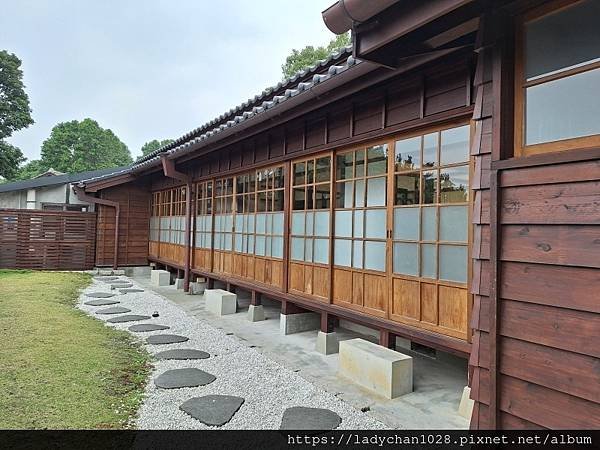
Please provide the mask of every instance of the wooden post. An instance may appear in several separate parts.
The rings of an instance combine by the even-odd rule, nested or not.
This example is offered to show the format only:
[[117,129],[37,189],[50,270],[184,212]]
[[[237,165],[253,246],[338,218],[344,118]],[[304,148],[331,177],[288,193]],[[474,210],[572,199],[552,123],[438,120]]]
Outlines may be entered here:
[[332,314],[326,312],[322,312],[321,314],[321,318],[320,331],[324,333],[331,333],[335,331],[335,321],[336,323],[335,317],[331,315]]
[[214,289],[214,279],[212,278],[207,278],[207,288],[210,289]]
[[396,335],[389,331],[381,328],[380,332],[379,341],[379,345],[383,346],[390,349],[395,350],[396,344],[395,346],[396,340]]
[[285,315],[292,314],[304,313],[309,312],[306,310],[298,306],[293,303],[285,300],[281,302],[281,314]]
[[260,306],[262,303],[262,297],[261,293],[258,292],[253,290],[251,293],[252,297],[251,298],[251,302],[250,304],[254,306]]

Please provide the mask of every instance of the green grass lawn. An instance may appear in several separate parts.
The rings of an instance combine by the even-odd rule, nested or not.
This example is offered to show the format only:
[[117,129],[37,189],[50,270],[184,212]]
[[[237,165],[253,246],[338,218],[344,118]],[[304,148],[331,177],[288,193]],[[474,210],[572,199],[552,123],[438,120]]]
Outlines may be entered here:
[[142,399],[144,386],[151,367],[149,354],[125,332],[112,329],[75,308],[79,291],[91,282],[90,275],[75,273],[8,271],[0,270],[0,428],[47,429],[72,428],[126,428],[130,419],[135,413]]

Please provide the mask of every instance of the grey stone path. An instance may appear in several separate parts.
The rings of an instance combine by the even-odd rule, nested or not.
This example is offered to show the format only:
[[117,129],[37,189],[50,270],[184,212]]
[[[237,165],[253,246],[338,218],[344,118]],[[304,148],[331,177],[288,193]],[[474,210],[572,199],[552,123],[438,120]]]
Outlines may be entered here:
[[178,343],[185,342],[190,338],[184,336],[168,334],[164,334],[162,335],[156,335],[148,337],[146,340],[148,344],[159,345]]
[[119,306],[115,307],[112,307],[100,310],[97,311],[96,314],[104,315],[119,314],[131,312],[131,310],[130,309]]
[[189,399],[180,406],[180,409],[196,419],[207,425],[220,427],[230,421],[233,416],[241,407],[245,400],[241,397],[225,395],[209,395],[202,397],[197,397]]
[[85,305],[94,306],[104,306],[116,304],[120,303],[119,301],[113,300],[105,300],[102,299],[98,300],[94,300],[86,302],[85,301]]
[[206,359],[210,357],[209,353],[200,350],[190,349],[174,349],[160,352],[155,355],[156,359],[173,360],[189,360]]
[[184,368],[180,369],[168,370],[157,377],[154,382],[157,387],[164,389],[177,389],[187,387],[194,387],[207,385],[215,381],[216,377],[208,372],[195,368]]
[[125,316],[120,316],[111,318],[107,320],[107,322],[114,323],[121,323],[135,321],[145,320],[150,319],[150,316],[140,315],[123,315]]
[[137,325],[133,325],[128,328],[129,331],[136,332],[147,332],[163,330],[170,329],[170,327],[165,325],[153,324],[139,324]]
[[298,407],[292,407],[284,410],[280,429],[287,430],[332,430],[336,428],[341,424],[341,420],[340,416],[331,410],[320,408]]
[[116,296],[114,295],[116,294],[105,292],[93,292],[91,293],[87,293],[86,296],[96,298],[108,298]]

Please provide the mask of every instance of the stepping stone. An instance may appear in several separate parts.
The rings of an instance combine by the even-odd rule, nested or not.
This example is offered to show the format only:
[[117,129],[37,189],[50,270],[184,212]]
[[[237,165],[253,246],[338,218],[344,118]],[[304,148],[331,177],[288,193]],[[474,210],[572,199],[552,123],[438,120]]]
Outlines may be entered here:
[[171,350],[163,351],[155,355],[157,359],[172,360],[187,360],[202,359],[206,359],[210,357],[209,353],[203,351],[191,349],[175,349]]
[[140,293],[145,291],[143,289],[133,288],[121,288],[123,289],[119,289],[121,293],[125,294],[128,293]]
[[114,296],[116,295],[112,293],[102,292],[91,292],[93,293],[89,293],[85,294],[86,296],[96,298],[109,298]]
[[216,380],[215,376],[211,374],[195,368],[184,368],[180,369],[168,370],[157,377],[154,381],[155,385],[159,388],[168,389],[174,389],[188,387],[195,387],[209,384]]
[[159,335],[149,336],[146,340],[148,344],[168,344],[185,342],[189,340],[189,338],[184,336],[168,334],[163,334]]
[[244,402],[244,398],[235,396],[219,395],[207,395],[209,396],[191,398],[182,404],[179,408],[194,418],[207,425],[220,427],[230,421],[233,416],[239,409]]
[[133,325],[128,328],[130,331],[135,332],[148,332],[152,331],[165,330],[170,328],[169,326],[154,324],[139,324],[137,325]]
[[95,313],[98,314],[119,314],[124,313],[131,312],[131,310],[123,307],[120,307],[116,306],[118,307],[113,307],[100,310]]
[[134,285],[132,283],[124,282],[120,283],[111,283],[110,285],[112,290],[113,289],[126,288],[130,288]]
[[119,277],[117,276],[97,276],[93,278],[100,281],[113,281],[119,279]]
[[104,300],[100,299],[102,300],[94,300],[83,303],[86,305],[95,306],[104,306],[116,304],[120,303],[119,301],[113,300]]
[[120,316],[111,318],[107,320],[107,322],[112,323],[120,323],[133,321],[137,321],[150,319],[150,316],[138,315],[123,315],[125,316]]
[[282,419],[280,429],[287,430],[331,430],[335,429],[340,425],[342,420],[339,415],[334,412],[327,409],[302,407],[293,407],[285,409]]

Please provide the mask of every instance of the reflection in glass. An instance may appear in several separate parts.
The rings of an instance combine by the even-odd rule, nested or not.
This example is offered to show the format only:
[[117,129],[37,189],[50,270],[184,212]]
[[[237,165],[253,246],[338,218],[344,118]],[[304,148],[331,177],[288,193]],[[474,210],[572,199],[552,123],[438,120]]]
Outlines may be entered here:
[[295,163],[294,166],[294,185],[301,185],[305,184],[305,172],[306,170],[304,161],[299,163]]
[[310,184],[314,183],[314,161],[310,160],[306,162],[306,184]]
[[365,174],[365,151],[363,150],[357,150],[355,154],[355,160],[356,158],[355,167],[355,177],[363,177]]
[[367,148],[367,176],[375,175],[383,174],[387,172],[387,144],[379,145]]
[[469,157],[469,149],[470,127],[468,125],[441,131],[441,164],[444,165],[468,161]]
[[459,167],[444,169],[440,171],[440,203],[447,203],[468,202],[468,166],[461,166]]
[[350,182],[336,183],[336,208],[352,208],[352,199],[353,183],[351,180]]
[[424,171],[423,174],[423,196],[422,203],[426,204],[437,203],[437,171]]
[[305,188],[303,187],[301,188],[294,188],[293,191],[293,209],[296,210],[304,210],[306,205],[305,202]]
[[365,201],[365,180],[363,179],[357,179],[355,182],[355,207],[364,207]]
[[395,182],[396,186],[395,193],[395,205],[414,205],[419,203],[419,187],[420,177],[418,172],[412,173],[400,174],[395,176]]
[[341,154],[336,156],[336,179],[341,180],[351,178],[353,177],[353,172],[352,168],[353,162],[353,152],[347,152],[349,153]]
[[329,209],[330,205],[330,184],[322,184],[315,187],[315,209]]
[[411,138],[398,141],[395,142],[395,170],[398,171],[418,169],[421,163],[421,136]]
[[283,211],[284,209],[284,191],[282,190],[277,190],[273,192],[273,211]]
[[438,148],[438,132],[434,133],[431,133],[424,136],[423,161],[423,167],[432,167],[437,166],[438,154],[437,150]]
[[330,169],[331,161],[330,157],[325,157],[316,159],[316,169],[315,182],[317,183],[322,182],[326,182],[330,180]]

